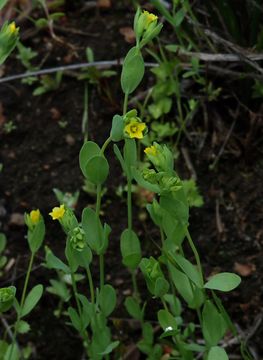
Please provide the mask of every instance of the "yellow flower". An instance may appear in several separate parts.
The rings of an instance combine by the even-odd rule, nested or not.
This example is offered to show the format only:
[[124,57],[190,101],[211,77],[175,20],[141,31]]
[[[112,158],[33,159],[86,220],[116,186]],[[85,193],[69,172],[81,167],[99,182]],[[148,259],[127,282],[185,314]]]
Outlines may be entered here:
[[65,205],[63,204],[61,205],[59,206],[61,207],[54,207],[50,213],[49,214],[52,218],[52,220],[57,220],[61,219],[64,215],[65,211]]
[[144,152],[148,155],[156,156],[157,154],[157,148],[153,145],[144,149]]
[[39,209],[35,210],[32,210],[29,215],[31,221],[34,225],[38,223],[40,219],[40,214],[41,216]]
[[9,31],[11,34],[15,33],[16,29],[17,30],[15,22],[12,22],[8,27]]
[[135,118],[133,119],[131,119],[129,123],[125,126],[124,130],[126,134],[128,134],[130,138],[134,138],[141,139],[143,138],[143,132],[146,128],[146,124],[142,122],[140,122]]
[[157,16],[153,14],[148,12],[149,11],[144,10],[143,13],[144,17],[145,15],[146,22],[145,27],[147,28],[152,22],[157,20],[158,18]]

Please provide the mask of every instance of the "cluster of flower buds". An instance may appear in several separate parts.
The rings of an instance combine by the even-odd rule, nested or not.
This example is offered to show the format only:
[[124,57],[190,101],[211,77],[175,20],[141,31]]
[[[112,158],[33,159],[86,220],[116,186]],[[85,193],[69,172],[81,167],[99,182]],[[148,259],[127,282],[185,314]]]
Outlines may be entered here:
[[166,294],[169,288],[169,285],[165,278],[159,263],[155,258],[151,257],[149,259],[145,258],[143,258],[140,264],[140,268],[145,278],[148,289],[152,294],[153,295],[157,297],[161,297],[165,294]]
[[161,30],[163,25],[162,24],[158,24],[158,17],[155,15],[145,10],[142,11],[139,7],[138,9],[135,16],[134,23],[134,31],[135,33],[137,46],[141,48],[144,46],[159,34]]
[[10,286],[10,287],[1,288],[0,291],[0,313],[7,311],[11,308],[15,299],[16,289],[14,286]]
[[79,226],[76,226],[70,233],[70,240],[69,240],[72,247],[73,248],[78,251],[83,251],[83,250],[87,244],[86,243],[85,233],[83,229]]

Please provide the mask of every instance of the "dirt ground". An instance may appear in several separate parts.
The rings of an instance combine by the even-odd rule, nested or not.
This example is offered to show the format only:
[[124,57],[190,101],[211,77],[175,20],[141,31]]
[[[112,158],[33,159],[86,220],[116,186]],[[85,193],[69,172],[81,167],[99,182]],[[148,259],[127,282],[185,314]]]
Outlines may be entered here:
[[[262,120],[262,103],[253,100],[249,105],[233,97],[223,96],[232,92],[226,79],[222,78],[216,80],[223,89],[223,95],[216,101],[205,105],[207,120],[201,110],[188,129],[192,141],[183,137],[179,148],[187,155],[187,162],[181,151],[177,165],[178,173],[184,178],[190,178],[194,169],[200,191],[204,199],[204,207],[191,209],[190,230],[200,252],[207,276],[216,271],[234,271],[242,276],[242,285],[231,294],[223,297],[224,303],[241,331],[250,336],[249,343],[258,355],[263,356],[262,327],[255,327],[262,318],[263,271],[262,254],[263,239],[262,220],[263,215],[262,198],[263,163]],[[63,255],[64,237],[59,227],[47,216],[51,208],[57,204],[52,188],[71,192],[81,190],[76,212],[79,216],[83,207],[94,203],[94,198],[82,190],[83,178],[78,165],[78,155],[83,139],[81,128],[83,106],[84,82],[76,79],[75,72],[65,74],[58,90],[39,96],[32,96],[32,88],[17,81],[0,84],[0,163],[4,164],[0,176],[0,230],[7,235],[8,243],[6,255],[15,260],[13,266],[0,278],[0,287],[14,282],[20,292],[29,257],[25,235],[26,231],[21,218],[24,212],[38,207],[45,217],[47,230],[46,243],[57,254]],[[122,58],[130,46],[120,32],[120,28],[131,26],[132,13],[131,8],[124,5],[116,5],[104,10],[85,9],[81,12],[78,7],[70,5],[66,10],[66,16],[57,28],[57,34],[66,43],[61,45],[52,41],[47,31],[36,31],[26,20],[20,24],[24,44],[39,52],[34,62],[38,63],[45,58],[43,68],[76,62],[85,61],[85,49],[88,45],[93,49],[97,60],[109,60]],[[36,359],[72,359],[72,350],[76,359],[80,359],[82,354],[81,342],[74,331],[53,316],[52,312],[57,303],[56,298],[46,293],[35,311],[29,318],[32,330],[23,340],[32,343],[35,348]],[[122,302],[131,287],[130,276],[122,266],[119,253],[119,235],[126,225],[125,200],[117,195],[116,189],[120,182],[125,183],[111,147],[107,152],[111,167],[102,209],[106,220],[113,229],[106,264],[107,280],[118,288],[118,309],[113,317],[127,318]],[[102,144],[109,132],[113,115],[121,111],[121,95],[118,75],[103,82],[102,89],[110,89],[110,98],[95,86],[89,86],[89,129],[90,139]],[[144,254],[155,250],[150,240],[158,235],[147,217],[143,222],[142,209],[135,207],[134,212],[136,230],[142,239]],[[115,337],[121,336],[128,347],[137,339],[139,333],[122,319],[118,326],[113,326]],[[44,254],[42,250],[36,261],[30,284],[41,283],[47,286],[49,273],[41,265]],[[25,71],[14,55],[4,65],[4,76]],[[214,170],[210,170],[209,166],[222,147],[227,136],[228,140]],[[16,128],[9,133],[4,132],[4,123],[11,120]],[[155,319],[155,313],[147,310],[150,319]],[[145,285],[141,278],[140,285],[143,295]],[[99,276],[93,267],[95,279]],[[149,73],[146,82],[152,80]],[[189,162],[193,169],[189,171]]]

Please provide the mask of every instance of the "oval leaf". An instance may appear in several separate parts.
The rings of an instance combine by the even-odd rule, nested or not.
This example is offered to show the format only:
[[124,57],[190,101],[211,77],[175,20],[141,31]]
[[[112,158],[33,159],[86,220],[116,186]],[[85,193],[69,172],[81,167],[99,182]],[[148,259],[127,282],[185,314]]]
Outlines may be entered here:
[[103,313],[106,317],[110,315],[113,311],[116,305],[117,299],[115,289],[110,285],[104,285],[101,290],[99,296],[99,305]]
[[224,272],[215,275],[211,277],[209,281],[205,284],[204,288],[215,290],[219,290],[224,292],[228,292],[238,287],[241,281],[241,278],[237,275],[233,273]]
[[213,346],[209,351],[207,360],[227,360],[229,359],[227,354],[223,348],[217,346]]
[[143,77],[145,69],[144,65],[144,61],[140,51],[135,47],[133,47],[128,53],[125,58],[123,65],[121,76],[121,84],[123,92],[127,94],[130,94],[137,88],[141,81]]
[[93,157],[87,162],[85,169],[85,175],[88,180],[94,184],[97,185],[104,183],[108,175],[109,171],[109,166],[108,162],[105,157],[100,155],[97,155]]
[[24,305],[22,309],[21,316],[22,317],[30,313],[37,304],[39,301],[43,293],[43,286],[39,284],[40,285],[36,285],[29,293],[26,298]]
[[100,149],[98,145],[94,142],[90,141],[88,141],[84,143],[80,151],[79,157],[79,161],[80,167],[84,176],[86,176],[86,166],[89,160],[96,155],[99,155],[100,151]]

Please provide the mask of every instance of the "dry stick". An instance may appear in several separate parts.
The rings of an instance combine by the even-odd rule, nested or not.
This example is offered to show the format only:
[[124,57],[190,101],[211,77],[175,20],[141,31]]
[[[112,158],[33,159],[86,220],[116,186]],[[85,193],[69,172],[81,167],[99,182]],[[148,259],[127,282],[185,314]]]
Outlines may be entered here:
[[218,162],[224,151],[226,145],[231,135],[233,130],[236,123],[236,118],[232,123],[230,128],[225,138],[224,142],[221,147],[218,153],[218,154],[211,165],[210,164],[210,169],[214,169],[214,168]]
[[[38,76],[55,73],[58,71],[66,71],[84,68],[94,67],[99,68],[107,68],[113,66],[121,66],[123,63],[123,59],[117,59],[115,60],[97,61],[91,62],[66,65],[49,68],[36,71],[28,72],[9,76],[0,78],[0,84],[7,82],[26,78],[31,77]],[[228,75],[234,77],[245,77],[255,79],[263,80],[263,75],[252,73],[248,73],[235,71],[219,67],[219,66],[210,65],[205,69],[200,69],[201,72],[204,72],[212,70],[213,74],[215,72],[219,76],[223,76]],[[157,63],[146,62],[145,65],[147,67],[157,67],[160,65]],[[181,66],[186,69],[190,69],[189,64],[183,64],[182,62]]]
[[197,175],[194,167],[191,161],[189,153],[187,148],[183,147],[181,147],[181,151],[183,156],[186,163],[186,165],[191,174],[191,176],[196,182],[197,178]]
[[[106,68],[112,66],[120,66],[123,64],[123,60],[108,60],[104,61],[100,61],[81,63],[54,67],[40,70],[36,71],[28,72],[15,75],[8,76],[1,79],[0,78],[0,83],[26,78],[31,77],[44,75],[58,72],[59,71],[64,71],[77,69],[93,67],[100,68]],[[156,63],[152,63],[148,62],[144,64],[147,67],[155,67],[160,66]]]
[[[239,54],[233,53],[232,54],[226,53],[217,53],[215,54],[211,53],[195,52],[185,51],[180,49],[178,52],[178,55],[186,56],[192,58],[190,57],[195,57],[203,61],[208,62],[241,62],[243,61],[240,56]],[[263,59],[263,54],[261,53],[257,54],[253,53],[248,53],[250,54],[246,54],[246,58],[251,61],[262,61]]]

